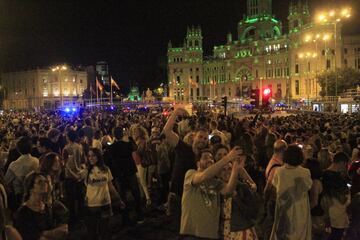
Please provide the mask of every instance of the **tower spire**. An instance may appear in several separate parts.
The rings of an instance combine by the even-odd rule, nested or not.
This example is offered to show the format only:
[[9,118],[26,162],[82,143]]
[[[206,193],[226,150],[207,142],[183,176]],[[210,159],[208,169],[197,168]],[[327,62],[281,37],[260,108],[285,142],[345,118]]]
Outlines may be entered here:
[[272,15],[272,0],[247,0],[247,16],[250,17],[255,17],[259,15]]

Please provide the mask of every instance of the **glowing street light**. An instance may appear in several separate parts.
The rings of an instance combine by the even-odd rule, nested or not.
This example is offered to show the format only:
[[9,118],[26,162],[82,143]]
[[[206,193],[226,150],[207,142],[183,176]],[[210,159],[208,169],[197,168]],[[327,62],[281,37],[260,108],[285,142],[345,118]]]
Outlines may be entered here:
[[[331,10],[330,13],[329,11],[327,15],[322,13],[318,16],[318,20],[320,23],[328,21],[327,20],[327,16],[328,16],[334,25],[334,46],[335,50],[334,55],[335,56],[334,63],[335,71],[337,67],[336,65],[337,61],[336,57],[337,59],[338,54],[336,54],[337,50],[337,24],[346,18],[350,18],[351,16],[351,8],[346,7],[341,10],[335,10],[337,11]],[[336,73],[335,86],[335,94],[337,97],[337,90],[338,86],[337,81],[337,75]],[[328,40],[329,39],[324,37],[324,41]]]
[[326,18],[324,14],[320,14],[318,18],[319,21],[321,22],[325,20]]
[[349,15],[349,10],[350,9],[346,8],[342,10],[341,13],[342,16],[345,16]]
[[59,66],[60,65],[56,66],[51,69],[52,71],[53,72],[58,71],[58,76],[60,91],[58,92],[54,92],[55,97],[56,96],[60,95],[61,101],[61,106],[63,106],[63,96],[64,94],[62,86],[62,82],[60,77],[61,71],[65,71],[67,70],[67,66],[65,65],[61,65]]

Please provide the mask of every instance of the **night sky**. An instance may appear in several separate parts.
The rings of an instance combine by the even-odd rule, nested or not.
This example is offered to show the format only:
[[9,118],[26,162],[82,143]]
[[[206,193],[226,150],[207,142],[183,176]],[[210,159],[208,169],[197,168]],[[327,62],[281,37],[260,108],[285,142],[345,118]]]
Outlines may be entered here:
[[[237,24],[242,18],[246,11],[246,0],[156,0],[96,1],[92,4],[90,1],[76,0],[71,1],[67,0],[60,1],[50,0],[0,0],[0,71],[15,71],[47,66],[60,63],[67,63],[73,65],[91,65],[103,60],[108,62],[111,73],[125,91],[130,85],[137,85],[143,88],[157,86],[166,79],[166,54],[167,44],[170,39],[174,45],[182,45],[187,25],[200,25],[203,31],[205,55],[210,55],[212,48],[215,44],[224,44],[226,40],[226,34],[230,31],[235,37]],[[273,13],[287,26],[285,19],[288,13],[289,0],[273,0]],[[351,29],[355,24],[358,16],[354,16],[345,29],[347,33],[360,32],[359,23],[356,29]],[[330,2],[323,0],[309,0],[312,12],[316,10],[318,6],[326,6],[321,2]],[[360,11],[359,7],[354,7],[353,12]]]

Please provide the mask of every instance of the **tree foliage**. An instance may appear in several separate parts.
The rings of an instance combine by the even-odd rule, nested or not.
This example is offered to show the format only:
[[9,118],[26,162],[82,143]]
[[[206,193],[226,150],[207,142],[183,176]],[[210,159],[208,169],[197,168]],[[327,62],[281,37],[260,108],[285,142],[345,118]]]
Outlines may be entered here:
[[[337,82],[337,93],[340,94],[346,91],[347,90],[357,88],[360,84],[360,71],[350,68],[347,68],[343,69],[338,69],[335,71],[331,71],[323,72],[322,74],[318,75],[318,82],[321,87],[322,91],[320,93],[321,96],[325,96],[327,92],[328,97],[329,96],[335,96],[336,88],[336,82]],[[337,77],[337,81],[336,81],[336,77]],[[327,90],[326,92],[326,88],[327,86]]]

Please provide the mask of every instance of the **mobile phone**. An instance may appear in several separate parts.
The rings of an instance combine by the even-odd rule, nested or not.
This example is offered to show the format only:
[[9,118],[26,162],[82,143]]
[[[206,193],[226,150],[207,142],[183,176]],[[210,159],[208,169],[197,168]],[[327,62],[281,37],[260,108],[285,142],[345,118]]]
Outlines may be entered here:
[[303,146],[302,144],[298,144],[298,145],[302,150]]
[[350,188],[352,187],[352,185],[348,183],[347,182],[347,187]]
[[208,137],[209,141],[214,135],[209,135]]

